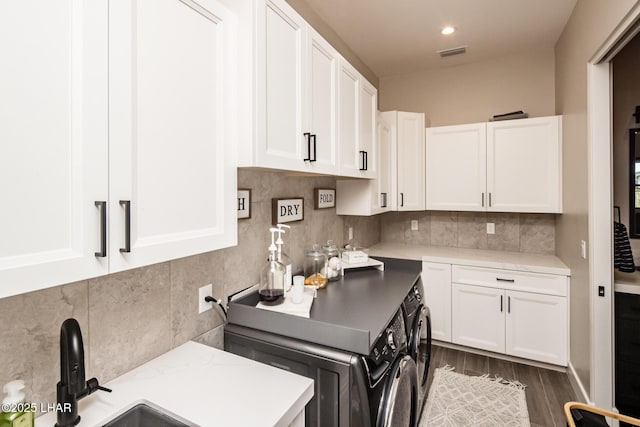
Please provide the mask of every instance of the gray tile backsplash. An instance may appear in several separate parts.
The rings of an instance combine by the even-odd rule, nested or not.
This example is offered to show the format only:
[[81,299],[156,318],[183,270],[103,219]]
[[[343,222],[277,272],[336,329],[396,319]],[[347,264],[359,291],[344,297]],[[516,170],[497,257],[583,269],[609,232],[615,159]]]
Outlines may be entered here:
[[[238,173],[238,188],[252,188],[251,218],[238,221],[238,246],[7,298],[0,300],[0,338],[4,351],[0,352],[0,385],[17,378],[24,379],[27,385],[27,401],[55,403],[55,388],[59,374],[59,327],[68,316],[77,318],[83,331],[87,376],[107,381],[189,340],[219,347],[223,346],[223,318],[217,309],[197,314],[197,292],[199,287],[212,283],[214,296],[226,299],[227,295],[257,283],[260,269],[267,257],[272,198],[304,197],[304,221],[293,223],[285,238],[285,249],[292,258],[295,270],[302,269],[304,251],[314,243],[323,243],[330,239],[340,246],[346,243],[368,247],[382,241],[394,241],[420,245],[465,247],[541,253],[555,253],[555,219],[554,215],[441,212],[394,212],[368,217],[337,216],[334,209],[313,210],[313,191],[315,187],[335,188],[335,177],[290,176],[278,173],[242,169]],[[496,223],[496,235],[486,235],[487,221]],[[411,220],[418,220],[418,230],[411,230]],[[349,240],[348,229],[353,231],[353,239]]]
[[[547,254],[555,254],[555,214],[488,213],[481,212],[417,211],[419,212],[390,212],[381,215],[381,242],[399,242],[418,245],[469,248]],[[490,222],[495,224],[495,234],[487,234],[485,225]],[[418,220],[418,231],[411,230],[411,220]]]

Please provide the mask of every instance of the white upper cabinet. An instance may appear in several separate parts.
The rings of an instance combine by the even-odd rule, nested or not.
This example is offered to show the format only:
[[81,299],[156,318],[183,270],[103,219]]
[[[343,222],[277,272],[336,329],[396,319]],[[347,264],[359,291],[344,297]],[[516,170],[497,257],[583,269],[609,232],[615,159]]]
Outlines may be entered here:
[[398,211],[414,211],[425,210],[425,120],[424,113],[398,112],[389,112],[395,119],[397,136],[395,149],[397,158],[396,167],[394,174],[397,178],[396,205]]
[[364,166],[360,168],[360,176],[364,178],[376,179],[377,173],[376,129],[377,107],[377,89],[372,85],[362,76],[360,76],[360,105],[358,121],[360,130],[359,141],[358,158],[363,157]]
[[93,254],[101,251],[100,231],[102,207],[94,202],[107,201],[108,193],[107,37],[107,2],[54,2],[42,0],[29,2],[1,2],[0,7],[0,23],[4,36],[0,38],[0,53],[3,65],[0,87],[0,182],[3,204],[0,215],[0,298],[106,273],[109,264]]
[[377,102],[377,90],[352,66],[346,60],[342,59],[339,66],[338,127],[340,151],[340,175],[353,177],[374,179],[377,175],[376,130]]
[[309,156],[310,136],[304,134],[308,130],[303,130],[303,110],[306,106],[307,51],[306,47],[308,27],[306,23],[285,1],[257,1],[256,54],[256,107],[257,111],[255,153],[255,161],[258,166],[280,169],[303,170],[305,161]]
[[370,216],[391,210],[392,195],[395,193],[392,189],[392,164],[395,158],[395,128],[378,113],[377,126],[377,149],[376,164],[378,175],[376,179],[371,180],[351,179],[337,180],[336,205],[336,214],[341,215],[347,215]]
[[339,102],[338,106],[339,120],[338,118],[340,152],[341,174],[348,176],[357,176],[364,167],[364,156],[359,152],[360,142],[359,110],[360,102],[360,91],[359,82],[360,76],[356,69],[344,60],[340,60],[339,69]]
[[245,56],[241,67],[254,70],[246,76],[247,70],[242,68],[243,79],[255,82],[254,94],[244,93],[244,103],[251,106],[255,100],[255,110],[241,106],[247,113],[250,109],[255,119],[251,120],[251,114],[244,115],[249,122],[254,121],[255,133],[251,135],[244,135],[239,146],[239,165],[291,171],[327,174],[339,174],[339,162],[337,120],[338,116],[338,67],[340,57],[337,51],[325,40],[290,6],[283,0],[255,0],[256,28],[252,28],[253,22],[244,23],[251,28],[244,31],[252,35],[252,41],[244,44],[245,50],[255,53],[255,57],[247,57],[248,52],[239,53]]
[[486,211],[507,212],[562,213],[561,126],[561,116],[546,117],[431,128],[427,129],[426,142],[426,207],[430,210]]
[[34,3],[4,2],[0,7],[0,26],[13,36],[0,40],[0,51],[6,60],[0,100],[0,140],[8,142],[0,145],[0,178],[4,185],[3,195],[12,207],[0,211],[0,298],[97,276],[111,272],[229,246],[236,243],[236,189],[234,117],[231,105],[234,85],[230,58],[234,19],[215,1],[142,0],[134,3],[124,0],[89,2],[36,1],[39,19],[34,19]]
[[110,268],[112,272],[203,252],[236,244],[236,180],[234,132],[235,115],[232,108],[234,80],[231,60],[232,16],[215,1],[140,0],[136,2],[111,0],[110,5],[110,26],[118,31],[110,31],[109,60],[110,89],[109,93],[110,175]]
[[537,212],[562,213],[562,173],[561,116],[545,117],[487,123],[487,190],[489,197],[488,210],[504,212]]
[[305,162],[306,170],[335,174],[339,174],[338,151],[338,136],[337,132],[338,84],[339,54],[331,45],[314,30],[310,28],[309,35],[310,50],[308,74],[309,82],[308,87],[309,95],[306,131],[310,133],[307,150],[310,160]]
[[484,123],[466,125],[426,128],[426,209],[431,210],[476,211],[485,210],[486,202],[486,133]]

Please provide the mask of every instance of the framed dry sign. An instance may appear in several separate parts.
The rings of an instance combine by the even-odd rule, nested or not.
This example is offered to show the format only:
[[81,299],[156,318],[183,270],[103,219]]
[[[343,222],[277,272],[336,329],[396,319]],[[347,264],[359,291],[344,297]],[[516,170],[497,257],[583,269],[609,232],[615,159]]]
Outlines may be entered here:
[[314,188],[314,209],[320,209],[331,208],[335,207],[336,195],[336,189],[332,189]]
[[304,219],[304,199],[301,197],[297,198],[288,198],[284,199],[272,198],[272,223],[274,224],[301,221]]
[[251,218],[251,189],[237,189],[237,219],[246,219]]

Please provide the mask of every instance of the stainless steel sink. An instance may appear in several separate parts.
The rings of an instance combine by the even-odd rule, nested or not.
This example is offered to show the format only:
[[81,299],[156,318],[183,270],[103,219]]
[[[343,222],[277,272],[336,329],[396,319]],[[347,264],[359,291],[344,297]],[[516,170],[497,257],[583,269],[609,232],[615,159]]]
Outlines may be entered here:
[[162,411],[161,409],[152,407],[144,403],[139,403],[107,423],[102,427],[188,427],[190,426],[176,419],[172,416]]

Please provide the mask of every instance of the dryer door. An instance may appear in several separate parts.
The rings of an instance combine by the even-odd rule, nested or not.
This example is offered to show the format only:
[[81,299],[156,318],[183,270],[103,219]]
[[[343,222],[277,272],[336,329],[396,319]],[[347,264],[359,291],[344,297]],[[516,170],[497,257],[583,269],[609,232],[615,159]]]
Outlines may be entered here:
[[409,345],[409,353],[416,363],[417,367],[417,372],[419,395],[419,409],[422,405],[426,393],[426,388],[430,363],[431,349],[431,333],[430,314],[429,310],[426,306],[421,305],[418,310],[417,316],[415,316],[412,327]]
[[413,359],[408,354],[395,360],[387,377],[379,407],[376,422],[376,427],[387,427],[408,426],[413,427],[417,425],[417,406],[418,398],[416,365]]

